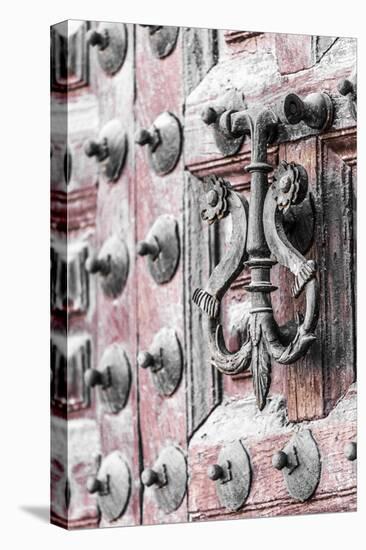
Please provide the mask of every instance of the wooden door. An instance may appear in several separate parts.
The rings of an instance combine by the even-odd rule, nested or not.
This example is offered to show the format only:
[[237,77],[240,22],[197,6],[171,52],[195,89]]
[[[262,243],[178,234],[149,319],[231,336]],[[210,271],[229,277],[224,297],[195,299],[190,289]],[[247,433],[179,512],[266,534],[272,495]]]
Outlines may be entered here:
[[[356,473],[354,457],[356,437],[355,278],[356,94],[354,74],[356,43],[353,39],[216,30],[67,21],[51,28],[51,123],[51,268],[52,288],[51,305],[52,521],[65,527],[133,525],[352,510],[356,508]],[[259,407],[254,395],[252,366],[232,376],[223,376],[215,366],[205,312],[196,305],[195,290],[205,288],[212,272],[231,251],[231,235],[237,219],[243,228],[249,210],[248,242],[256,241],[250,220],[255,200],[254,183],[268,178],[269,194],[280,177],[280,163],[294,175],[307,173],[308,187],[303,203],[286,210],[286,234],[307,260],[316,260],[319,289],[319,319],[314,329],[316,338],[306,353],[290,365],[271,360],[271,384]],[[219,300],[219,315],[228,352],[235,353],[248,339],[247,325],[253,317],[253,293],[247,292],[254,273],[248,267],[243,229],[237,242],[243,253],[242,262]],[[277,326],[287,326],[287,341],[294,333],[293,317],[306,309],[305,291],[296,300],[291,293],[295,275],[266,251],[263,255],[270,261],[271,305]],[[265,148],[268,176],[256,176],[245,168],[256,160],[253,135],[246,130],[233,135],[222,124],[237,113],[249,112],[254,121],[266,107],[276,114],[276,129]],[[222,205],[237,201],[241,219],[224,210],[215,223],[207,223],[207,199],[215,184],[222,194]],[[321,126],[307,117],[310,94],[328,94]],[[291,92],[305,104],[302,120],[294,121],[283,103]],[[292,474],[288,463],[277,471],[279,453],[298,444],[298,463]]]

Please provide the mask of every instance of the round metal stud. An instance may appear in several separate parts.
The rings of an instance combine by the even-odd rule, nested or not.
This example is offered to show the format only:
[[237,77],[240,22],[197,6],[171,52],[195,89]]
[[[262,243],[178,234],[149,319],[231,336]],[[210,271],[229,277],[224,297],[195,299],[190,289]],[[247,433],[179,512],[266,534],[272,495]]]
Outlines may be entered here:
[[150,487],[159,508],[168,514],[180,507],[186,492],[187,480],[187,469],[186,460],[184,454],[180,448],[175,446],[170,446],[163,449],[152,468],[145,469],[142,475],[142,481],[146,487]]
[[162,215],[156,219],[146,238],[137,245],[137,253],[142,256],[146,255],[148,258],[148,266],[151,274],[157,284],[167,283],[174,275],[178,265],[180,252],[178,229],[178,225],[175,219],[170,215]]
[[207,473],[208,477],[216,483],[216,492],[221,505],[229,510],[235,511],[241,508],[244,504],[250,492],[251,480],[251,468],[249,458],[246,450],[240,439],[223,447],[218,456],[218,463],[209,466]]
[[179,27],[164,26],[152,25],[141,25],[149,28],[149,40],[151,49],[155,57],[162,59],[170,54],[174,50],[176,43],[179,31]]
[[304,429],[294,435],[285,447],[274,455],[272,461],[273,466],[282,471],[289,494],[295,499],[301,502],[308,500],[314,494],[319,482],[321,469],[320,454],[316,443],[309,429]]
[[175,392],[179,385],[181,379],[183,366],[182,356],[182,352],[179,340],[174,330],[166,327],[158,332],[155,336],[151,346],[148,352],[143,351],[138,354],[138,365],[142,368],[150,368],[153,382],[157,390],[160,395],[169,396]]
[[272,458],[272,464],[274,468],[278,470],[282,470],[284,467],[288,466],[288,458],[287,454],[282,451],[278,451],[280,452],[275,453]]
[[182,132],[180,122],[176,116],[169,112],[162,112],[156,119],[150,129],[142,129],[137,134],[135,140],[140,146],[149,145],[149,155],[150,163],[155,173],[161,176],[166,175],[174,169],[180,157],[182,145]]
[[345,445],[344,450],[344,454],[348,461],[355,461],[357,458],[357,446],[356,442],[349,442]]
[[[121,411],[125,406],[127,402],[131,385],[131,367],[126,353],[120,344],[115,343],[106,348],[100,361],[98,371],[96,371],[100,376],[95,377],[97,381],[101,386],[100,395],[102,402],[108,411],[115,414]],[[93,383],[95,375],[91,374],[88,381]]]
[[97,47],[98,51],[97,52],[98,60],[101,67],[108,75],[114,75],[122,66],[126,57],[128,36],[127,32],[127,28],[125,24],[117,23],[111,23],[103,22],[99,24],[98,29],[91,29],[87,34],[87,42],[93,47]]
[[131,477],[128,465],[119,451],[114,451],[101,461],[99,470],[95,479],[88,480],[87,485],[88,492],[97,493],[97,497],[98,505],[104,518],[109,521],[115,520],[122,516],[128,504],[131,490]]
[[89,140],[85,146],[85,154],[90,157],[95,156],[100,165],[102,173],[108,181],[113,182],[118,180],[121,174],[126,158],[128,146],[127,137],[119,120],[114,119],[105,124],[98,137],[97,141]]
[[113,298],[118,297],[123,290],[127,280],[129,268],[129,257],[127,247],[125,242],[119,235],[111,235],[104,243],[99,252],[98,257],[94,258],[88,258],[85,264],[86,269],[90,274],[100,273],[101,277],[101,286],[106,296]]

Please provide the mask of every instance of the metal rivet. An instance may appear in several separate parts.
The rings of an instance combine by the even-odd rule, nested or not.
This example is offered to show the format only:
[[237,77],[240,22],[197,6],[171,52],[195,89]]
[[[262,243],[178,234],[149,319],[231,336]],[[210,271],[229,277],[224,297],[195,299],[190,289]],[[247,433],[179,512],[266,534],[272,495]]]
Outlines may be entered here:
[[224,477],[224,472],[223,468],[219,465],[218,464],[214,464],[209,466],[207,470],[207,477],[213,481],[215,481]]
[[333,105],[331,99],[327,94],[322,92],[320,93],[310,93],[303,101],[297,94],[293,93],[287,94],[284,100],[283,107],[285,118],[289,124],[296,124],[302,121],[310,128],[318,130],[323,130],[331,125],[333,117]]
[[85,372],[84,376],[84,380],[87,387],[103,386],[103,389],[106,389],[111,386],[111,378],[110,367],[106,367],[106,369],[102,372],[95,369],[89,369]]
[[286,453],[282,451],[279,451],[274,454],[272,458],[272,464],[275,469],[280,470],[288,466],[288,457]]
[[159,255],[160,249],[159,245],[155,237],[150,240],[148,241],[142,241],[138,242],[137,247],[137,254],[141,256],[145,256],[148,255],[152,257],[152,259],[154,259]]
[[151,486],[159,483],[159,475],[157,472],[150,468],[145,468],[147,469],[144,469],[141,475],[141,480],[144,486],[149,487]]
[[135,141],[138,145],[142,146],[149,145],[152,151],[155,151],[160,144],[161,140],[160,134],[158,129],[155,127],[149,130],[147,129],[142,129],[137,132],[135,137]]
[[217,121],[218,115],[217,111],[213,108],[213,107],[209,106],[202,111],[201,116],[202,119],[205,124],[210,125]]
[[111,257],[107,255],[107,258],[97,259],[99,258],[88,258],[85,263],[85,267],[88,272],[92,274],[99,273],[103,276],[108,275],[111,271]]
[[89,30],[86,36],[87,43],[91,45],[92,47],[97,46],[101,51],[108,47],[109,43],[109,34],[106,28],[103,32],[99,32],[95,30]]
[[85,383],[88,387],[94,387],[98,385],[102,385],[103,383],[103,376],[101,372],[96,370],[97,369],[88,369],[85,373],[84,377]]
[[345,445],[344,450],[344,454],[346,458],[350,461],[353,461],[357,459],[357,446],[356,442],[349,442]]
[[338,90],[341,95],[345,96],[349,94],[354,92],[354,87],[353,83],[349,80],[348,79],[344,79],[340,81],[337,87],[338,87]]
[[140,368],[144,368],[145,369],[151,367],[153,367],[155,362],[153,357],[149,352],[145,351],[140,351],[137,358],[137,363]]

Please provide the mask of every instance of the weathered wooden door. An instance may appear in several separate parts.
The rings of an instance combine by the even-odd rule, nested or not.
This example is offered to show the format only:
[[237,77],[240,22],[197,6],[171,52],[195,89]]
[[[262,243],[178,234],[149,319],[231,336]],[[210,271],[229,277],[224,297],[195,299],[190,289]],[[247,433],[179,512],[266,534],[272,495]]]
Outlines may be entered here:
[[356,507],[355,279],[356,85],[354,74],[356,45],[353,39],[70,21],[51,28],[52,104],[51,182],[52,278],[51,405],[52,419],[51,494],[53,522],[67,527],[132,525],[350,510]]

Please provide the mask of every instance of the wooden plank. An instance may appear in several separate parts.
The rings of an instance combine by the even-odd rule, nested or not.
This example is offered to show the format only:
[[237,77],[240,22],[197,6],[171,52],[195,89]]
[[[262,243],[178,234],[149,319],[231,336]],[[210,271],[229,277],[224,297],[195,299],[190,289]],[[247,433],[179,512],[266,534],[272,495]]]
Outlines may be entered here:
[[[184,269],[184,301],[185,335],[184,339],[187,365],[187,394],[188,438],[197,429],[219,402],[221,397],[220,377],[218,372],[209,365],[207,339],[202,326],[202,313],[192,302],[192,296],[195,289],[203,287],[217,260],[217,232],[216,227],[210,227],[202,221],[200,213],[200,206],[202,195],[202,182],[189,174],[185,174],[183,201]],[[182,29],[183,37],[184,83],[186,96],[197,86],[205,75],[217,61],[217,32],[213,30],[190,28]]]
[[[356,465],[345,458],[343,449],[345,444],[356,437],[356,389],[352,387],[327,418],[310,422],[305,426],[311,431],[320,451],[322,468],[320,481],[315,494],[310,500],[304,503],[298,503],[288,495],[282,473],[274,469],[271,462],[273,454],[282,448],[291,437],[296,427],[287,419],[283,397],[272,398],[269,406],[260,415],[256,410],[253,398],[239,401],[227,400],[214,411],[209,420],[195,435],[190,443],[191,471],[189,490],[189,512],[192,520],[241,518],[332,511],[354,510],[356,506]],[[249,454],[252,470],[252,484],[250,494],[242,510],[234,513],[223,509],[218,502],[214,483],[207,479],[207,467],[217,461],[217,455],[224,444],[240,438]]]
[[[140,472],[145,468],[153,466],[162,449],[171,444],[178,445],[185,451],[187,438],[185,356],[183,341],[184,336],[183,321],[183,256],[182,249],[183,161],[182,154],[174,171],[162,177],[156,174],[150,164],[148,147],[141,147],[136,144],[134,181],[135,191],[136,241],[144,240],[151,226],[160,215],[169,214],[175,217],[179,227],[181,255],[175,276],[167,283],[158,285],[152,277],[149,271],[146,257],[138,257],[136,261],[136,274],[137,296],[136,309],[138,320],[138,351],[148,351],[154,337],[162,328],[167,327],[175,330],[183,348],[184,373],[178,389],[169,398],[159,395],[153,381],[150,369],[138,369],[137,376],[139,392],[139,416],[141,444],[141,453]],[[183,72],[182,33],[180,29],[175,49],[164,59],[157,59],[151,50],[148,37],[148,29],[136,25],[136,63],[135,67],[136,85],[135,117],[136,129],[149,128],[159,114],[165,111],[171,112],[182,122],[182,110],[184,93],[182,76]],[[177,510],[168,515],[158,508],[153,488],[146,488],[142,494],[142,524],[172,523],[186,521],[187,517],[186,498]]]

